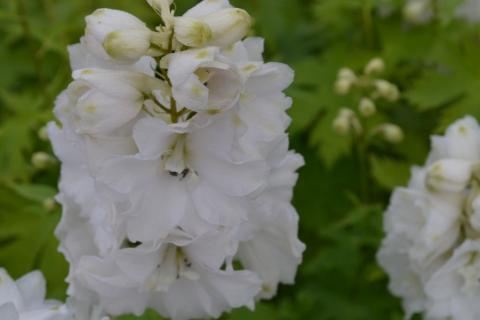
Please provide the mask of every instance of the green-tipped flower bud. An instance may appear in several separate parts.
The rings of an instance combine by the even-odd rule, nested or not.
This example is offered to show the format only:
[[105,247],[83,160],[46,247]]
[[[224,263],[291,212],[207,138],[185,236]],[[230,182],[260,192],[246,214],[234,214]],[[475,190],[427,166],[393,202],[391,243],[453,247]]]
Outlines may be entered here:
[[397,86],[385,80],[376,80],[375,82],[375,86],[376,90],[375,95],[383,98],[391,102],[394,102],[398,100],[400,96],[400,93]]
[[350,133],[351,125],[350,127],[350,122],[349,118],[343,117],[341,115],[336,118],[335,119],[333,123],[333,128],[335,131],[337,133],[341,135],[346,135]]
[[202,47],[212,39],[212,31],[209,26],[209,25],[202,21],[197,19],[186,17],[179,17],[174,19],[174,24],[175,36],[178,41],[183,44],[190,47]]
[[408,22],[416,24],[427,22],[431,17],[433,13],[430,7],[430,1],[411,1],[404,6],[403,13],[404,17]]
[[125,30],[120,30],[109,33],[106,37],[103,45],[107,53],[114,59],[125,62],[134,62],[146,55],[151,45],[152,32],[147,29],[127,29]]
[[49,139],[48,132],[46,126],[45,126],[41,128],[40,128],[37,133],[38,138],[43,141],[48,141]]
[[43,170],[46,169],[52,165],[55,161],[48,153],[44,152],[37,152],[32,155],[31,162],[33,166],[37,169]]
[[200,19],[209,26],[212,32],[212,36],[211,41],[207,44],[222,47],[226,47],[244,38],[248,33],[250,29],[252,20],[249,14],[244,10],[236,8],[228,8],[210,14]]
[[376,108],[375,104],[371,99],[367,98],[362,98],[359,105],[359,110],[361,114],[365,117],[369,117],[373,116],[376,112]]
[[43,207],[49,212],[50,212],[54,211],[57,205],[57,203],[54,198],[48,198],[43,201]]
[[339,95],[347,95],[350,91],[353,84],[353,82],[347,79],[341,78],[337,80],[335,84],[335,93]]
[[436,162],[429,167],[427,171],[426,182],[428,188],[433,191],[456,192],[461,192],[466,188],[472,176],[472,170],[471,163],[465,160],[455,159],[445,159]]
[[337,78],[340,79],[345,79],[351,81],[349,82],[353,82],[357,80],[357,76],[355,75],[354,71],[349,68],[341,68],[338,73]]
[[380,127],[381,134],[382,133],[385,140],[390,143],[394,143],[394,144],[402,142],[404,138],[404,134],[402,129],[397,125],[393,124],[385,124]]
[[385,64],[383,60],[382,59],[377,57],[378,58],[373,58],[373,59],[369,61],[365,68],[364,72],[368,75],[377,74],[384,72],[385,68]]

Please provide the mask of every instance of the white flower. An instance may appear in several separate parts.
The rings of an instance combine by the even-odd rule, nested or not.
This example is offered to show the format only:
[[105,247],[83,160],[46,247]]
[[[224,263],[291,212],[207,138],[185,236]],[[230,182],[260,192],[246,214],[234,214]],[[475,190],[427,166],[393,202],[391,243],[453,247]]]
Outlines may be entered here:
[[168,75],[172,84],[172,94],[178,105],[199,112],[207,112],[211,114],[215,114],[231,107],[236,103],[240,95],[241,85],[241,78],[237,71],[230,65],[222,61],[219,48],[213,47],[206,47],[208,48],[189,50],[173,54],[168,57]]
[[6,320],[74,320],[72,313],[68,310],[66,306],[56,301],[45,301],[46,285],[43,275],[38,271],[32,272],[15,281],[9,276],[5,269],[0,269],[0,318]]
[[477,263],[479,227],[478,208],[478,184],[474,177],[479,158],[477,146],[480,140],[480,132],[477,122],[470,116],[450,125],[445,136],[432,138],[432,151],[424,168],[414,168],[409,188],[398,188],[393,194],[389,208],[386,212],[384,226],[386,237],[378,254],[379,263],[386,270],[390,277],[390,290],[402,299],[407,318],[416,313],[423,313],[427,319],[444,319],[448,318],[466,320],[477,319],[480,311],[472,301],[479,298],[480,263]]
[[[287,65],[263,62],[263,39],[251,38],[239,41],[248,31],[250,16],[222,0],[204,0],[181,17],[175,17],[170,0],[148,0],[164,22],[151,33],[137,18],[116,11],[100,11],[88,18],[87,34],[80,43],[70,48],[74,81],[57,99],[55,113],[62,125],[50,124],[48,130],[56,154],[62,163],[60,193],[56,199],[63,207],[63,216],[55,232],[61,243],[60,249],[70,264],[70,272],[67,278],[69,299],[77,315],[97,320],[104,316],[103,310],[112,315],[141,314],[149,307],[172,319],[217,318],[224,312],[241,306],[254,307],[255,299],[273,297],[280,283],[292,284],[305,247],[298,239],[298,216],[291,204],[293,189],[297,179],[296,171],[303,163],[302,157],[290,151],[286,132],[290,119],[286,112],[293,102],[283,92],[293,81],[293,72]],[[164,56],[157,61],[145,55],[155,56],[160,50]]]
[[78,133],[87,134],[105,134],[123,126],[138,115],[143,105],[145,94],[155,89],[160,90],[165,86],[160,80],[150,77],[142,73],[96,69],[82,69],[74,72],[73,76],[75,80],[68,88],[55,110],[57,117],[63,121],[68,121]]

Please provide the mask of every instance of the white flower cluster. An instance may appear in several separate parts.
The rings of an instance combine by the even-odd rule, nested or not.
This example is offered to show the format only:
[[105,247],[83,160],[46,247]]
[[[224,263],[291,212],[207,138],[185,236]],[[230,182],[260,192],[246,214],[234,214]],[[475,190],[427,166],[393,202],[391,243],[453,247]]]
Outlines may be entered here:
[[[436,3],[434,2],[438,0],[406,0],[406,3],[404,7],[403,12],[405,19],[410,22],[416,24],[423,24],[431,21],[434,15]],[[463,19],[472,23],[476,23],[480,22],[480,0],[465,0],[456,7],[455,14],[458,18]]]
[[379,262],[390,276],[390,290],[402,299],[407,318],[416,313],[423,313],[426,319],[435,320],[451,319],[460,320],[473,320],[480,319],[480,244],[480,127],[474,118],[466,117],[449,127],[445,136],[435,136],[432,140],[432,150],[426,165],[421,168],[414,168],[409,186],[395,190],[388,210],[385,215],[384,227],[386,232],[386,237],[378,254]]
[[32,272],[15,281],[9,276],[5,269],[0,268],[0,319],[5,320],[74,320],[73,315],[67,307],[56,301],[45,301],[46,285],[43,275],[39,271]]
[[149,307],[172,319],[186,319],[216,317],[233,308],[244,306],[253,307],[255,300],[274,296],[279,283],[293,283],[305,247],[297,238],[298,216],[291,204],[292,190],[297,178],[296,170],[303,165],[303,157],[290,151],[286,132],[290,119],[286,113],[292,102],[282,91],[292,83],[293,71],[284,64],[263,62],[263,39],[245,38],[252,20],[245,11],[231,6],[227,0],[204,0],[181,16],[175,16],[170,0],[146,0],[161,17],[162,24],[153,30],[129,13],[102,8],[86,18],[86,33],[79,44],[69,47],[74,80],[58,98],[55,113],[62,125],[49,124],[49,134],[56,154],[62,163],[59,201],[63,206],[62,220],[56,232],[61,242],[61,249],[70,264],[68,294],[77,301],[99,304],[110,316],[131,313],[140,315]]

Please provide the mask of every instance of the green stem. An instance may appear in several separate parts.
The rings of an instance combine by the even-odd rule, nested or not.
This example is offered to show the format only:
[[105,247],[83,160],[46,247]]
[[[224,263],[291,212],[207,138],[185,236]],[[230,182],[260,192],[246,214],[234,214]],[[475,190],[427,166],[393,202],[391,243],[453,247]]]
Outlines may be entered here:
[[22,27],[23,33],[25,38],[28,42],[30,49],[29,49],[32,53],[32,58],[36,72],[39,84],[43,91],[46,91],[45,79],[43,74],[42,61],[38,54],[38,49],[35,45],[35,40],[32,34],[32,32],[28,18],[27,11],[27,7],[24,0],[16,0],[17,8],[17,12],[20,23]]
[[361,198],[364,203],[368,203],[370,199],[369,171],[367,147],[365,137],[363,134],[355,136],[355,152],[357,160],[359,164],[360,186],[361,186],[360,195]]
[[367,44],[369,48],[373,48],[374,46],[374,26],[372,12],[372,7],[371,0],[364,0],[362,9],[363,25]]

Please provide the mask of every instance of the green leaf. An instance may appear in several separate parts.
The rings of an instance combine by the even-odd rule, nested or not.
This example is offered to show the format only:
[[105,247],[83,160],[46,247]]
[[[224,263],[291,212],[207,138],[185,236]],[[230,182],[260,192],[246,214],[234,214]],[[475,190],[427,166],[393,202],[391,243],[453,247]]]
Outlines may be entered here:
[[463,82],[463,78],[454,74],[440,74],[436,72],[427,72],[420,78],[414,82],[412,87],[404,93],[404,95],[412,105],[416,106],[418,110],[423,111],[443,106],[461,97],[465,92],[465,86]]
[[406,184],[408,181],[410,174],[410,164],[404,162],[391,159],[383,157],[377,157],[373,156],[369,158],[372,171],[372,175],[379,185],[389,190],[393,190],[395,187],[407,185]]
[[0,226],[0,265],[6,268],[13,277],[17,278],[35,269],[43,270],[49,284],[49,296],[61,297],[65,295],[66,286],[64,282],[67,272],[66,264],[62,256],[57,250],[57,243],[54,237],[54,231],[59,219],[59,212],[50,213],[40,204],[20,195],[7,186],[0,184]]

